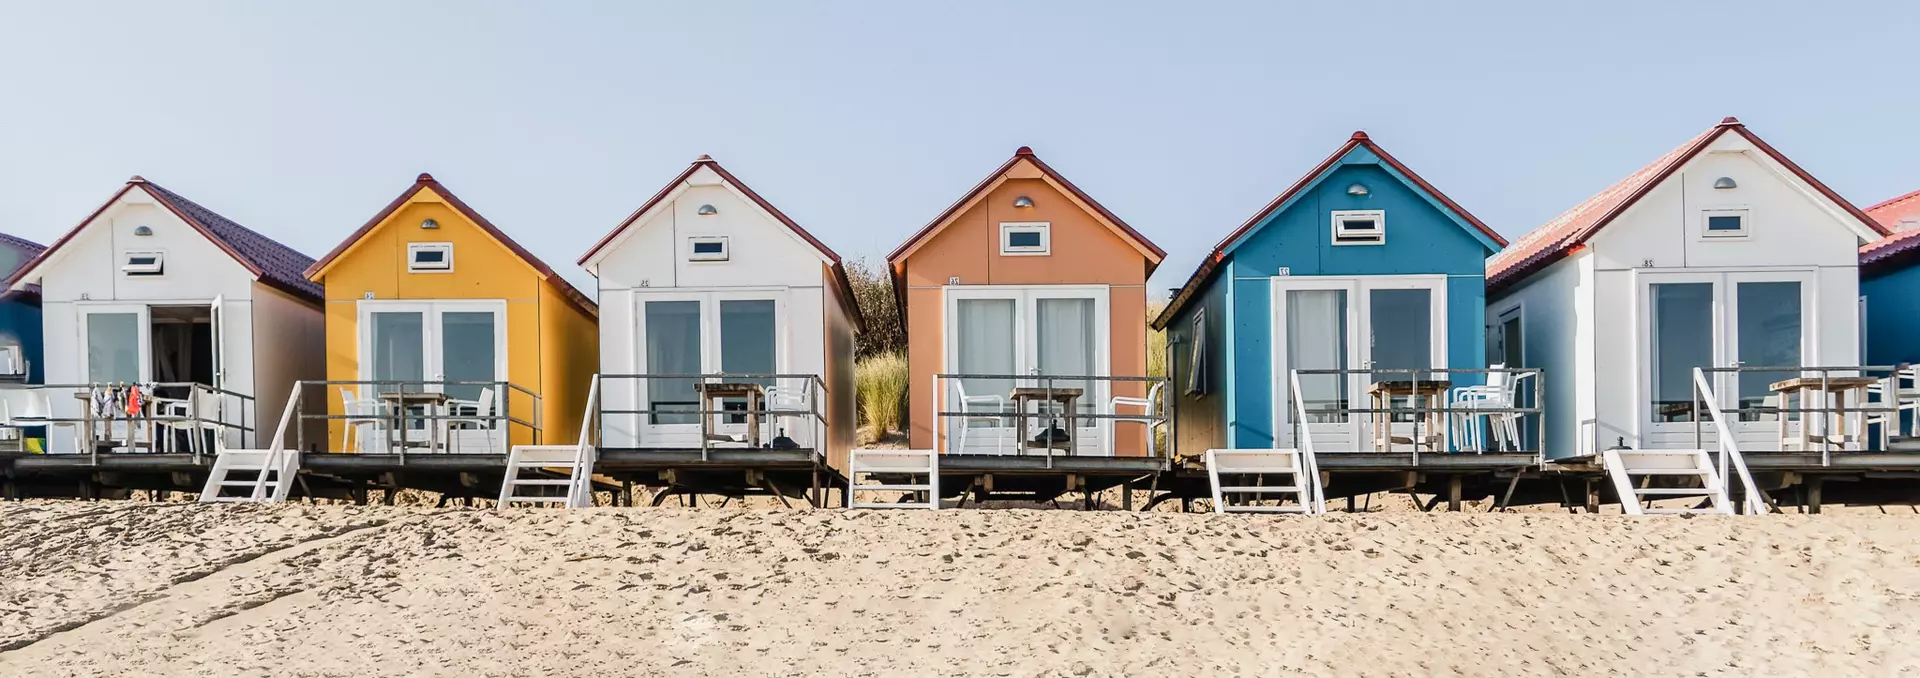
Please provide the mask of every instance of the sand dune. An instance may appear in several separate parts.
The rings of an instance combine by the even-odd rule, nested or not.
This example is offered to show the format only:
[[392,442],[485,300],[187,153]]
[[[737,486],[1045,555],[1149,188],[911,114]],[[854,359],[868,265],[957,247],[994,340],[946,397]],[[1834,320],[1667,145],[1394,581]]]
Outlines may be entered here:
[[0,653],[0,675],[444,676],[773,675],[1387,675],[1920,675],[1920,521],[1910,516],[1843,515],[1681,519],[1539,514],[1369,514],[1316,519],[1075,511],[807,512],[666,509],[494,512],[363,507],[218,507],[93,503],[0,504],[0,634],[13,648]]

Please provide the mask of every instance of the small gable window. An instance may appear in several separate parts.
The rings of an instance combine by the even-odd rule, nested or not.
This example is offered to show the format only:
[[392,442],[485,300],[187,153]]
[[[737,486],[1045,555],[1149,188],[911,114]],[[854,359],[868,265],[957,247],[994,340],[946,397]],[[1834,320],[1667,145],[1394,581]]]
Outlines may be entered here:
[[1191,324],[1190,366],[1185,391],[1189,395],[1204,395],[1206,391],[1206,375],[1205,358],[1206,334],[1205,309],[1201,308],[1195,311]]
[[1332,211],[1332,241],[1334,245],[1376,245],[1384,243],[1384,210],[1357,210],[1355,211]]
[[450,272],[452,268],[452,243],[409,243],[408,248],[408,272],[434,273],[439,272]]
[[130,276],[158,276],[164,274],[164,253],[156,251],[134,251],[126,253],[122,268],[123,272]]
[[688,261],[704,262],[728,261],[730,257],[729,240],[727,236],[703,236],[688,238],[689,248]]
[[1041,256],[1050,254],[1050,222],[1006,222],[1001,224],[1001,254],[1012,256]]
[[1717,209],[1703,211],[1703,237],[1716,238],[1735,238],[1748,236],[1748,209]]

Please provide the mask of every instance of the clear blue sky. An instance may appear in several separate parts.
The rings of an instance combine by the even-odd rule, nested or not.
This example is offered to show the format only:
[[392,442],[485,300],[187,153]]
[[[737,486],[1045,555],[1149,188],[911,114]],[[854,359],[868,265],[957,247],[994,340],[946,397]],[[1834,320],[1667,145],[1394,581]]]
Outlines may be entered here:
[[1705,2],[1313,3],[1082,2],[268,3],[0,2],[0,229],[47,243],[72,226],[136,173],[317,257],[328,250],[426,170],[574,281],[592,288],[573,260],[695,157],[707,152],[845,256],[880,258],[1022,145],[1026,145],[1171,253],[1153,286],[1177,286],[1208,248],[1360,128],[1502,234],[1521,234],[1731,114],[1860,206],[1920,187],[1920,7],[1912,3]]

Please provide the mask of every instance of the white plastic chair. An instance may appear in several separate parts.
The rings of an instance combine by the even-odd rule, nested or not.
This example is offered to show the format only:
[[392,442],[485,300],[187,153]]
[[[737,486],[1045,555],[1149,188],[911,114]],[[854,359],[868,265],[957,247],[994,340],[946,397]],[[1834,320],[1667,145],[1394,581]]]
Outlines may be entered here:
[[360,429],[371,427],[376,435],[381,435],[391,424],[384,415],[384,404],[376,399],[364,399],[359,397],[354,388],[343,386],[339,389],[342,400],[346,429],[342,450],[361,453],[365,453],[367,432]]
[[[189,452],[202,453],[203,436],[201,432],[210,430],[214,432],[216,449],[224,445],[223,439],[227,428],[222,411],[222,395],[211,390],[196,387],[192,390],[188,400],[175,400],[162,403],[160,415],[167,420],[158,422],[171,434],[183,431],[189,432]],[[175,436],[169,435],[167,441],[171,444]]]
[[[1122,396],[1115,396],[1110,399],[1109,414],[1116,415],[1112,420],[1115,426],[1121,423],[1140,423],[1145,425],[1150,458],[1158,458],[1157,438],[1155,434],[1155,426],[1163,426],[1167,423],[1160,419],[1161,409],[1159,396],[1166,383],[1157,381],[1150,389],[1145,398]],[[1140,415],[1121,415],[1119,407],[1138,407],[1143,409]],[[1114,441],[1108,441],[1109,455],[1113,453],[1111,447]]]
[[[967,396],[963,381],[955,378],[952,382],[956,390],[961,410],[965,415],[960,420],[960,430],[957,436],[957,447],[949,450],[948,454],[963,453],[966,449],[966,440],[971,423],[982,421],[999,424],[1005,415],[1006,398],[998,395]],[[1007,436],[998,436],[995,447],[995,452],[1003,455]],[[991,408],[976,414],[976,406]]]
[[4,346],[0,346],[0,375],[20,376],[27,374],[28,370],[23,355],[23,349],[18,343]]
[[1461,447],[1474,452],[1485,452],[1488,448],[1484,429],[1491,429],[1493,448],[1519,450],[1520,440],[1518,422],[1521,414],[1511,412],[1483,412],[1478,410],[1493,410],[1512,409],[1516,407],[1516,388],[1520,380],[1531,377],[1531,372],[1516,376],[1507,371],[1503,364],[1490,365],[1485,385],[1460,387],[1453,389],[1448,406],[1452,413],[1449,424],[1455,434],[1455,440],[1464,443]]
[[44,390],[38,389],[0,389],[0,405],[4,405],[5,426],[21,428],[32,427],[66,428],[72,430],[73,454],[84,453],[80,422],[50,421],[53,417],[50,401]]
[[762,438],[768,442],[781,435],[782,428],[778,425],[781,420],[792,418],[805,418],[811,415],[810,398],[810,383],[799,387],[768,386],[765,390],[765,402],[763,406],[767,411],[765,424],[773,426],[775,435]]
[[[450,452],[458,452],[453,433],[455,429],[466,430],[471,429],[488,431],[489,442],[491,442],[491,431],[495,429],[494,413],[496,409],[495,392],[490,386],[479,391],[477,399],[471,401],[455,399],[450,399],[447,403],[449,417],[442,420],[442,438]],[[473,414],[467,415],[470,410]]]

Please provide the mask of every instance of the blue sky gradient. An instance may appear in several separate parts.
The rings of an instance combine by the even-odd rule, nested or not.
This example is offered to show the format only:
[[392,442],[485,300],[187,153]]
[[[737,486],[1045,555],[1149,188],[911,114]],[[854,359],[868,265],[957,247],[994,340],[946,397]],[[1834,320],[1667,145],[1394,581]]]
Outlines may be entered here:
[[1161,292],[1182,282],[1206,250],[1360,128],[1488,224],[1514,238],[1731,114],[1861,207],[1920,186],[1919,4],[1890,2],[1324,3],[1086,2],[184,3],[0,2],[0,230],[48,243],[138,173],[316,257],[326,252],[426,170],[575,282],[593,288],[571,262],[694,158],[707,152],[844,256],[880,258],[1023,144],[1171,253],[1153,282]]

